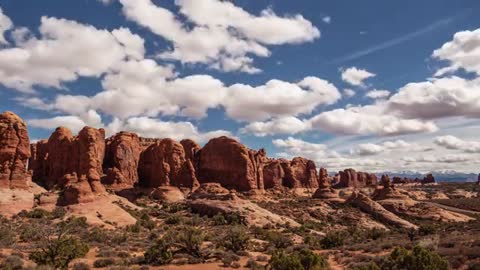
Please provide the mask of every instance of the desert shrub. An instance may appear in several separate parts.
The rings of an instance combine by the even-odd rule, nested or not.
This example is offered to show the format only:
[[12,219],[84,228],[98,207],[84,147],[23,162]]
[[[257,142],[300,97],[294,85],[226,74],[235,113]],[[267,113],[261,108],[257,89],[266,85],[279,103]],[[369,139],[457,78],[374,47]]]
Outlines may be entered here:
[[170,263],[173,259],[173,254],[171,250],[170,246],[164,239],[160,239],[144,253],[144,259],[145,263],[155,265],[164,265]]
[[436,228],[435,226],[430,224],[428,224],[420,226],[418,230],[418,234],[422,235],[423,236],[435,234],[437,229]]
[[116,245],[121,244],[127,242],[128,238],[128,235],[125,233],[121,233],[123,234],[117,234],[111,238],[113,239],[111,240],[113,244],[118,244]]
[[198,258],[202,257],[201,249],[201,245],[205,238],[205,234],[203,230],[190,226],[184,226],[178,231],[174,233],[170,236],[171,242],[173,244],[178,248],[180,252],[185,252],[185,253]]
[[171,214],[173,215],[169,215],[165,220],[165,224],[173,225],[180,224],[181,224],[183,220],[181,216],[177,214]]
[[66,213],[65,209],[62,207],[57,207],[52,211],[51,215],[53,219],[54,218],[63,219],[65,217]]
[[49,218],[51,217],[51,213],[43,209],[37,208],[27,212],[22,212],[21,215],[26,217],[29,218],[36,219]]
[[139,221],[136,222],[136,223],[132,225],[128,225],[126,228],[127,233],[128,232],[135,233],[139,233],[141,230],[141,226]]
[[267,241],[269,241],[275,248],[279,249],[283,249],[293,245],[293,242],[290,237],[279,232],[273,231],[268,231],[265,236]]
[[270,260],[268,265],[269,269],[276,270],[325,270],[329,269],[329,267],[327,259],[320,255],[314,253],[308,249],[301,249],[303,250],[296,251],[290,254],[285,253],[283,250],[277,250],[272,256]]
[[349,268],[349,270],[381,270],[381,268],[375,263],[372,263],[368,264],[356,266]]
[[2,264],[0,264],[0,268],[4,270],[22,270],[23,268],[24,262],[21,257],[10,255],[12,256],[8,256]]
[[265,269],[265,267],[254,260],[255,259],[250,258],[247,262],[245,266],[245,268],[256,270],[261,270]]
[[3,247],[8,247],[15,243],[16,239],[16,236],[14,231],[8,226],[4,225],[0,225],[0,246]]
[[86,234],[86,241],[91,242],[102,243],[106,243],[109,241],[110,237],[110,235],[103,229],[96,227],[95,227]]
[[113,265],[114,263],[115,265],[115,260],[111,258],[101,258],[103,259],[98,259],[94,261],[93,266],[96,268],[101,268]]
[[404,248],[400,247],[395,248],[390,255],[382,260],[379,264],[380,269],[390,270],[403,269],[428,270],[448,270],[449,268],[448,261],[446,260],[436,253],[427,249],[417,245],[412,250],[408,250]]
[[218,226],[225,225],[245,225],[245,219],[237,213],[219,213],[212,217],[214,224],[214,225]]
[[22,242],[26,242],[37,241],[41,239],[42,238],[43,230],[37,225],[29,224],[25,224],[20,227],[20,233],[19,237]]
[[88,245],[71,235],[76,233],[81,229],[87,226],[85,218],[71,218],[66,221],[60,222],[54,229],[45,230],[40,241],[39,241],[37,249],[30,254],[29,259],[40,265],[45,265],[53,267],[57,269],[66,269],[68,265],[72,260],[85,256],[89,249]]
[[344,232],[328,232],[325,236],[325,237],[320,240],[320,243],[323,248],[328,249],[329,249],[341,246],[343,245],[345,240],[346,236]]
[[73,259],[83,257],[86,255],[89,249],[88,245],[85,244],[79,240],[71,237],[60,236],[62,237],[50,240],[45,240],[45,242],[41,248],[31,253],[29,259],[40,265],[46,265],[56,267],[54,268],[66,269],[68,265]]
[[73,270],[90,270],[90,268],[88,264],[81,262],[77,263],[76,262],[73,266]]
[[221,254],[221,260],[223,264],[224,267],[231,267],[233,263],[240,260],[240,257],[233,253],[229,252],[227,253],[225,253]]
[[155,222],[151,220],[150,216],[146,213],[142,213],[142,214],[138,222],[139,222],[139,225],[151,231],[152,230],[155,228]]
[[248,234],[247,233],[247,229],[243,226],[235,226],[229,228],[224,236],[221,240],[220,244],[225,248],[228,250],[234,251],[238,251],[245,250],[247,247],[248,242],[250,238]]

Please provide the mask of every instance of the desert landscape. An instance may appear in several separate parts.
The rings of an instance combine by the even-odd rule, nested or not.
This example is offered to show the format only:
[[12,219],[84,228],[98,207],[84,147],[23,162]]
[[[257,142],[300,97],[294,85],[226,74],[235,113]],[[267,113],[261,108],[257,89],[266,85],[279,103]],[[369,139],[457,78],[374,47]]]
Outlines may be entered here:
[[0,270],[216,270],[241,269],[264,270],[480,270],[480,0],[362,0],[297,0],[0,0]]
[[27,127],[23,120],[11,111],[0,114],[0,211],[2,218],[0,229],[0,265],[5,269],[300,269],[414,269],[415,265],[422,265],[423,269],[478,269],[480,265],[480,183],[436,183],[432,174],[420,179],[392,178],[348,169],[330,175],[324,167],[317,169],[313,161],[299,156],[291,160],[269,158],[265,150],[251,150],[234,139],[223,136],[212,139],[203,147],[191,140],[176,141],[168,138],[143,138],[133,133],[123,131],[106,139],[104,129],[85,127],[76,135],[64,127],[60,127],[46,140],[30,143]]

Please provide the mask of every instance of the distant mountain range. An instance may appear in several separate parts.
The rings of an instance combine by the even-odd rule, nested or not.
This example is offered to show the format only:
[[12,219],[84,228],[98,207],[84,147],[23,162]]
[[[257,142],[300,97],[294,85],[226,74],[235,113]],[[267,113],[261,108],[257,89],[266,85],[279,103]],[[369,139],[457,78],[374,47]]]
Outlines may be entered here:
[[[434,177],[437,182],[476,182],[478,178],[478,174],[470,173],[464,173],[453,171],[437,171],[432,173]],[[418,172],[408,171],[404,171],[402,172],[389,172],[379,173],[379,175],[383,174],[387,174],[391,177],[397,176],[400,177],[415,178],[419,178],[421,179],[426,175]]]

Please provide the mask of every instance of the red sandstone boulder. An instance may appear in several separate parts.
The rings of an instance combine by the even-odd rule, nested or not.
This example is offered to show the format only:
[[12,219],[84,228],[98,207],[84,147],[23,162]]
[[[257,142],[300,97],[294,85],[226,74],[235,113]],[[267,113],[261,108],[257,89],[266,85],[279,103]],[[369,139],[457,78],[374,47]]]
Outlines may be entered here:
[[106,176],[102,180],[103,184],[112,185],[115,187],[133,187],[138,181],[138,166],[141,150],[140,141],[137,134],[128,132],[121,132],[106,140],[106,145],[105,158],[103,166]]
[[339,197],[338,193],[332,188],[331,187],[331,183],[332,179],[328,176],[328,171],[324,168],[320,168],[319,173],[319,187],[312,196],[313,198],[330,200],[333,199],[338,199]]
[[27,166],[28,160],[31,154],[29,138],[26,124],[20,117],[13,113],[8,111],[0,114],[0,188],[21,188],[26,189],[31,179],[31,175],[27,170]]
[[142,152],[140,158],[138,172],[139,172],[140,184],[145,187],[173,186],[193,188],[198,186],[198,182],[195,173],[195,169],[190,160],[187,160],[185,154],[183,146],[179,143],[171,139],[164,139],[152,145]]
[[248,191],[254,189],[263,189],[263,168],[266,157],[265,150],[255,151],[249,149],[234,139],[223,136],[211,140],[200,150],[198,160],[198,174],[200,183],[216,182],[227,188],[242,191]]

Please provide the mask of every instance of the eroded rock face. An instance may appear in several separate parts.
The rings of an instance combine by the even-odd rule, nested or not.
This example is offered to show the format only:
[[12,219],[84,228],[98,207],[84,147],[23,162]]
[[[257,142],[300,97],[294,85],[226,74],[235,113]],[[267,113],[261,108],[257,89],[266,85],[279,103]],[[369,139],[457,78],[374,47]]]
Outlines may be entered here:
[[271,160],[267,162],[263,169],[264,188],[267,189],[279,188],[282,187],[283,183],[283,179],[285,178],[285,172],[283,169],[282,162],[279,160]]
[[299,182],[299,186],[307,188],[318,188],[319,185],[317,176],[315,163],[313,161],[306,159],[302,157],[295,157],[292,161],[290,165],[292,169],[294,178]]
[[339,180],[337,184],[334,186],[337,188],[341,188],[352,187],[359,188],[369,186],[375,186],[377,183],[377,178],[375,174],[368,173],[364,172],[357,172],[353,169],[349,168],[339,172]]
[[193,164],[194,163],[195,157],[198,152],[201,148],[195,141],[189,139],[185,139],[181,141],[180,142],[180,143],[183,147],[185,152],[185,156],[187,160],[191,160]]
[[200,183],[216,182],[229,189],[235,189],[239,191],[248,191],[254,189],[263,189],[263,170],[266,154],[264,150],[256,151],[249,149],[234,139],[223,136],[211,140],[200,150],[198,164],[198,174]]
[[76,203],[89,202],[94,199],[94,193],[102,193],[105,191],[103,185],[99,182],[104,173],[102,168],[105,152],[105,131],[102,129],[97,129],[89,127],[85,127],[80,131],[78,136],[74,137],[69,129],[59,126],[47,141],[41,141],[31,148],[36,150],[35,156],[32,159],[31,168],[34,172],[34,180],[48,189],[56,187],[64,190],[62,200],[62,204],[72,204]]
[[29,138],[26,124],[20,117],[13,113],[8,111],[0,114],[0,188],[20,188],[24,189],[28,188],[28,184],[31,180],[31,176],[27,169],[27,164],[31,154]]
[[183,146],[179,143],[171,139],[164,139],[159,142],[157,142],[149,147],[141,153],[138,170],[141,186],[148,187],[171,186],[193,188],[198,186],[198,182],[195,173],[195,169],[191,161],[186,159],[186,158]]
[[106,147],[104,164],[103,165],[106,175],[102,180],[103,184],[111,185],[115,187],[121,187],[130,188],[134,186],[134,184],[138,182],[138,167],[141,150],[140,141],[137,134],[128,132],[120,132],[106,141]]

